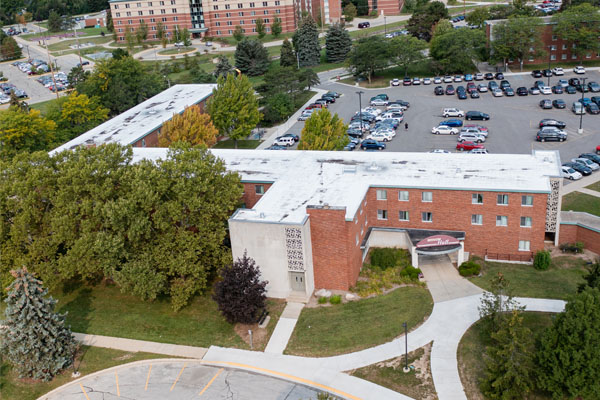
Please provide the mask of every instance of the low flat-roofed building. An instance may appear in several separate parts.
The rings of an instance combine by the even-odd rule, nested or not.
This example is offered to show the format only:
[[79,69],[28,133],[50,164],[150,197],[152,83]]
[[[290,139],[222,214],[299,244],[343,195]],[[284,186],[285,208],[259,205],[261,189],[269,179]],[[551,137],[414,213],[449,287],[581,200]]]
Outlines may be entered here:
[[79,146],[96,146],[109,143],[118,143],[125,146],[130,144],[134,147],[156,147],[158,143],[158,135],[163,124],[172,118],[174,114],[181,114],[188,106],[197,105],[204,109],[207,99],[211,96],[216,84],[182,84],[175,85],[113,118],[90,130],[53,150],[51,154],[65,150],[73,149]]

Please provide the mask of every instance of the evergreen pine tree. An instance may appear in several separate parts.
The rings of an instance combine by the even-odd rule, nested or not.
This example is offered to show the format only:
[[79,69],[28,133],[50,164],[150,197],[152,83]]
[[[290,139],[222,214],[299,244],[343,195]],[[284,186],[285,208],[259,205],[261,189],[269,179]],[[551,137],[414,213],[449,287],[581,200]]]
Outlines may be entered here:
[[297,64],[296,56],[295,56],[291,42],[286,38],[283,42],[280,52],[280,66],[284,67],[289,66],[296,66]]
[[320,60],[321,47],[320,47],[318,39],[318,29],[316,23],[309,14],[301,20],[301,21],[298,29],[293,36],[293,43],[299,59],[299,63],[301,67],[318,65]]
[[223,56],[219,56],[218,62],[215,69],[213,73],[216,78],[218,78],[221,76],[225,76],[229,73],[233,72],[233,68],[230,63],[227,57]]
[[341,24],[333,24],[328,29],[326,37],[326,53],[327,61],[331,63],[339,63],[345,60],[352,47],[352,40],[347,30]]
[[1,343],[0,350],[12,364],[20,377],[39,379],[46,381],[50,380],[58,373],[72,364],[76,348],[76,343],[70,329],[65,326],[65,316],[54,312],[56,301],[51,297],[46,297],[47,291],[38,280],[24,268],[11,273],[15,279],[8,289],[7,306],[5,313],[6,319],[1,323],[6,327],[0,331]]
[[241,72],[251,76],[257,76],[266,72],[270,63],[267,50],[259,40],[246,38],[237,45],[234,57],[235,57],[235,65]]

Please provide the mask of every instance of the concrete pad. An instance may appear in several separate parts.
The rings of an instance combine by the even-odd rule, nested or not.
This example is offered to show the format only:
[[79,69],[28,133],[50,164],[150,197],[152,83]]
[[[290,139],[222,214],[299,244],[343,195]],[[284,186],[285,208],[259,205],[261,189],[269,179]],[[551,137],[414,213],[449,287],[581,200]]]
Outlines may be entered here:
[[265,349],[266,353],[282,354],[285,349],[297,323],[297,319],[285,318],[280,318],[277,324]]
[[428,257],[421,256],[420,263],[420,268],[423,273],[429,289],[435,302],[441,302],[478,294],[483,293],[482,289],[460,276],[458,272],[451,263],[447,255],[442,256]]
[[298,319],[303,308],[304,308],[305,304],[303,303],[288,302],[286,306],[281,315],[281,318],[283,318]]

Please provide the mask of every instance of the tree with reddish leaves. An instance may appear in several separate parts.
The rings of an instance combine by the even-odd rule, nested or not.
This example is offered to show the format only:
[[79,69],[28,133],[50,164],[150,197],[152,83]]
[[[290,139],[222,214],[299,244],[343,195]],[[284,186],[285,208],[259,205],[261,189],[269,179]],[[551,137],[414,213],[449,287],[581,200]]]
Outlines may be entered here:
[[228,322],[233,323],[255,323],[263,310],[265,309],[267,281],[261,281],[260,276],[260,270],[253,259],[247,256],[245,251],[243,257],[239,258],[231,265],[227,266],[220,271],[220,280],[216,283],[213,298],[218,303],[219,309]]

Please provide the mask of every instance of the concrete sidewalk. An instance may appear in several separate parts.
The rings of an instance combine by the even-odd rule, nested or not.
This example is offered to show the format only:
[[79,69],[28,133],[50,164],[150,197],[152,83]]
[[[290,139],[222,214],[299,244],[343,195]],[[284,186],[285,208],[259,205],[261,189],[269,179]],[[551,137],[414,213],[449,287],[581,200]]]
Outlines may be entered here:
[[566,194],[576,191],[582,191],[586,193],[598,196],[599,192],[591,193],[587,193],[591,190],[585,188],[585,187],[597,182],[600,181],[600,174],[596,173],[593,174],[576,181],[569,181],[569,183],[563,186],[561,192],[563,196]]
[[265,349],[266,353],[282,354],[285,349],[292,334],[301,312],[305,304],[299,303],[289,302],[282,313],[275,328]]

